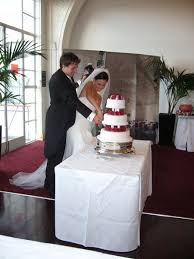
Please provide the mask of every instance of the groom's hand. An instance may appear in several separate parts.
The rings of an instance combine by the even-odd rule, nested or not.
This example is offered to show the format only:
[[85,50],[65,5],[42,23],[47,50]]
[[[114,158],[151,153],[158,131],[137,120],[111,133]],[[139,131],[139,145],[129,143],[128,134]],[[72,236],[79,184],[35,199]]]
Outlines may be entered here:
[[102,117],[98,114],[96,115],[95,115],[94,119],[93,119],[95,123],[95,124],[99,125],[101,123],[102,119]]

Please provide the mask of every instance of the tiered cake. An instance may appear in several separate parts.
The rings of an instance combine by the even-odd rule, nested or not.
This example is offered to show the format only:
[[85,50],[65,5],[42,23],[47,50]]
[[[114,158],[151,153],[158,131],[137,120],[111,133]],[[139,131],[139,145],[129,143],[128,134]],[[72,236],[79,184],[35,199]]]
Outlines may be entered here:
[[100,133],[101,134],[97,136],[97,151],[101,153],[127,153],[131,152],[132,143],[132,139],[130,136],[130,131],[128,127],[128,123],[127,116],[125,113],[125,101],[123,97],[121,95],[117,94],[113,94],[108,98],[106,106],[107,110],[108,111],[104,114],[104,118],[103,122],[104,128],[101,129]]

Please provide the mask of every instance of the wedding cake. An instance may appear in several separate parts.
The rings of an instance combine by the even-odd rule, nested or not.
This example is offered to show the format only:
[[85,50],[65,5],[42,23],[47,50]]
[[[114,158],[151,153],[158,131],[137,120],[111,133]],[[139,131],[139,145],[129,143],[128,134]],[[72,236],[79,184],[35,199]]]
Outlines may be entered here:
[[128,123],[127,116],[125,112],[125,101],[123,97],[121,95],[117,94],[112,94],[108,99],[106,105],[107,112],[104,114],[104,118],[102,122],[103,126],[105,127],[101,129],[100,133],[97,137],[97,151],[101,153],[109,153],[107,152],[116,153],[126,153],[130,152],[132,145],[132,139],[130,136],[130,131],[128,127]]

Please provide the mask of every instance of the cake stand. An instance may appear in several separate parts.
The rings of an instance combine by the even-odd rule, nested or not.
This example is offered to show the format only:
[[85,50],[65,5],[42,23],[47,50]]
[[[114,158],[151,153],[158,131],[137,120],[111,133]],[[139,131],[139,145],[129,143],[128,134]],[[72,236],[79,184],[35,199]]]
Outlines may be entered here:
[[119,155],[134,154],[135,152],[134,147],[133,149],[132,141],[123,143],[111,142],[103,142],[99,139],[97,137],[97,144],[95,150],[96,150],[98,154],[109,155]]

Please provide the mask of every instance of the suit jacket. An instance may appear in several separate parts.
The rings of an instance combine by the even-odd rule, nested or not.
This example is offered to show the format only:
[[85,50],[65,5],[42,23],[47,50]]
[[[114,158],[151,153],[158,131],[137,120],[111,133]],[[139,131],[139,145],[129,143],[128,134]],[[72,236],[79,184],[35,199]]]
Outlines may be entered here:
[[[76,110],[81,113],[84,117],[88,117],[92,111],[79,100],[77,96],[75,86],[71,81],[64,73],[60,68],[52,76],[49,82],[50,100],[51,98],[50,106],[48,109],[46,116],[45,145],[45,156],[48,158],[57,153],[57,148],[59,141],[64,141],[64,137],[68,129],[74,124],[76,116]],[[65,142],[64,145],[65,148]]]

